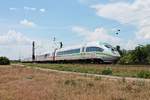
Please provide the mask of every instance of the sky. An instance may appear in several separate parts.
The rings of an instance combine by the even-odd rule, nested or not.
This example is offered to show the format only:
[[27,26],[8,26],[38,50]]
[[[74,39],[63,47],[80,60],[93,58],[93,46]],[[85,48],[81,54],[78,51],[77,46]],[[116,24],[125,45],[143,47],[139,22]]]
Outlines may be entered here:
[[[54,47],[53,42],[53,38],[56,37],[56,41],[58,42],[62,41],[64,46],[65,47],[93,41],[100,41],[107,42],[113,45],[119,45],[125,49],[133,49],[140,44],[144,45],[146,44],[150,44],[150,0],[0,0],[0,14],[1,12],[0,21],[0,56],[6,56],[12,59],[17,59],[21,58],[22,59],[31,56],[32,45],[32,41],[35,41],[36,45],[36,53],[37,55],[46,53],[50,53]],[[120,30],[119,34],[114,34],[119,30]]]

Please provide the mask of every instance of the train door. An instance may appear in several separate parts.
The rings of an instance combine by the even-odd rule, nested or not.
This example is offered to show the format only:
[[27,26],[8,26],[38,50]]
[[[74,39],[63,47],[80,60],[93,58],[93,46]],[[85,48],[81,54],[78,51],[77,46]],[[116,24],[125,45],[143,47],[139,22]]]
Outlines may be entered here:
[[80,50],[81,54],[80,52],[81,56],[81,59],[84,59],[85,57],[85,47],[81,47],[81,52]]

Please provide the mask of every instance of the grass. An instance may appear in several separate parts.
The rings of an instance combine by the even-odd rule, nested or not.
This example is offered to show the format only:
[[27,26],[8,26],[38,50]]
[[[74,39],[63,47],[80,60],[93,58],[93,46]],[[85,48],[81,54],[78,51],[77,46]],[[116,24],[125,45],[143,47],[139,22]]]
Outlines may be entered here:
[[113,73],[111,68],[107,68],[103,70],[102,73],[104,75],[112,75],[112,73]]
[[137,76],[141,78],[150,78],[150,71],[142,71],[138,73]]
[[[145,71],[150,72],[150,65],[101,65],[95,64],[97,65],[93,64],[37,64],[27,63],[23,65],[29,66],[34,68],[35,67],[45,68],[57,70],[64,71],[79,72],[83,73],[96,74],[104,74],[102,73],[106,70],[107,72],[107,68],[111,69],[112,72],[109,74],[112,74],[114,76],[129,77],[139,77],[139,73],[142,71]],[[139,78],[143,78],[145,77],[141,77]],[[150,77],[146,77],[149,78],[150,78]]]
[[[43,71],[36,69],[31,69],[23,67],[7,67],[3,66],[5,67],[0,67],[0,100],[149,100],[150,96],[150,86],[149,82],[139,81],[126,81],[125,79],[121,80],[112,80],[106,79],[99,77],[92,77],[82,76],[70,74],[66,74],[51,72]],[[63,66],[67,66],[69,65],[65,65]],[[90,66],[92,65],[88,65],[86,66]]]

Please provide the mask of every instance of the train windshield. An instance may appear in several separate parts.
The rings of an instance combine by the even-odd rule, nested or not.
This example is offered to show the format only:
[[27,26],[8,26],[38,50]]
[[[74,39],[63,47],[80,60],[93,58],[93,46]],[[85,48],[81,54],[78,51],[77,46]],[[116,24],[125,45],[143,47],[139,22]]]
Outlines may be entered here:
[[103,45],[107,48],[112,50],[113,51],[117,51],[116,48],[115,49],[112,45],[108,44]]
[[108,48],[113,49],[113,47],[109,44],[105,44],[105,47]]

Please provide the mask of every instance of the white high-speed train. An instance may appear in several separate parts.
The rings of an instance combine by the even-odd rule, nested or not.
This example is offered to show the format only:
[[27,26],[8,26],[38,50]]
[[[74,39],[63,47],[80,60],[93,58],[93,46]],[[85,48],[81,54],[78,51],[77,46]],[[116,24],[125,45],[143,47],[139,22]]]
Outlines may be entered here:
[[[76,46],[65,48],[57,49],[55,52],[42,55],[37,55],[35,58],[34,62],[68,62],[66,61],[70,62],[77,61],[84,62],[88,62],[105,63],[111,63],[117,60],[120,56],[120,55],[116,49],[114,47],[107,43],[97,42],[90,42],[92,43],[88,43],[83,45]],[[23,62],[32,62],[32,58],[26,58],[28,59],[24,59]]]

